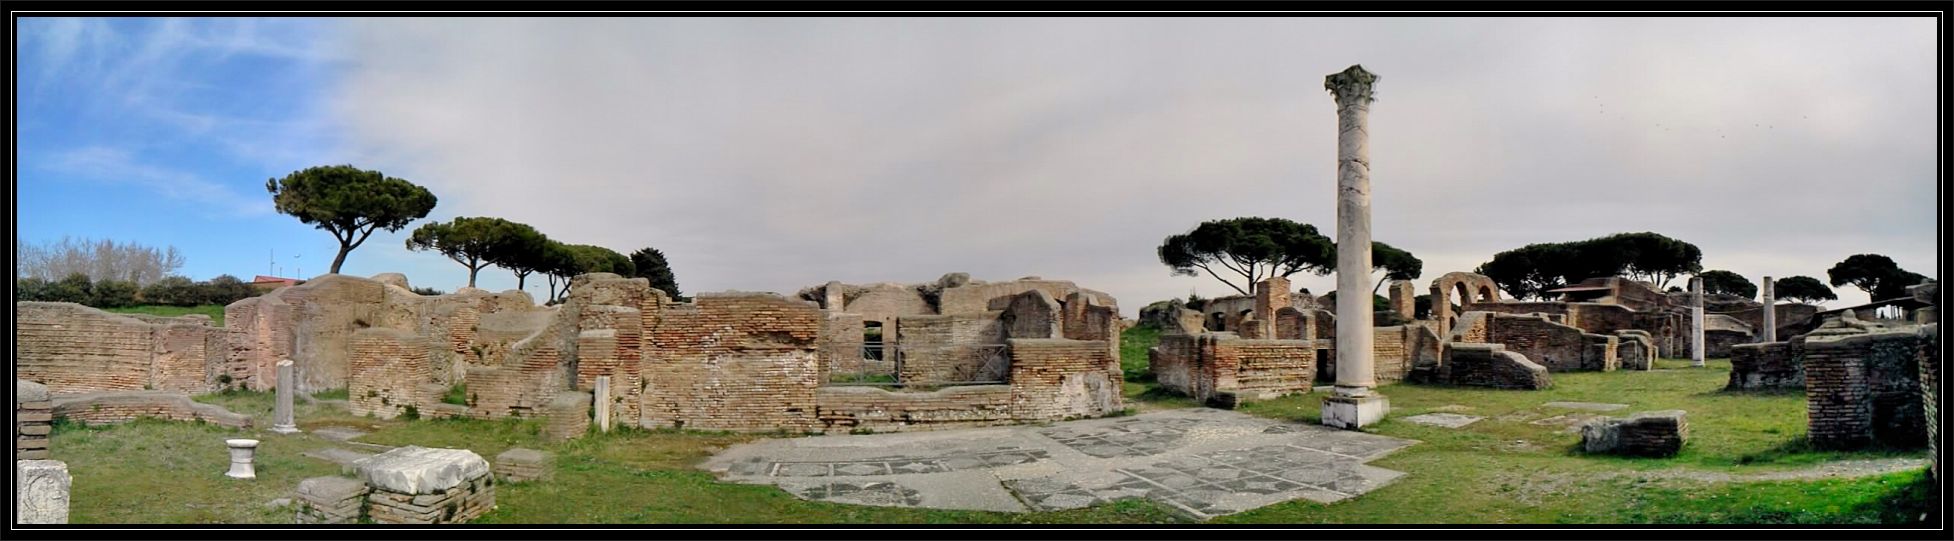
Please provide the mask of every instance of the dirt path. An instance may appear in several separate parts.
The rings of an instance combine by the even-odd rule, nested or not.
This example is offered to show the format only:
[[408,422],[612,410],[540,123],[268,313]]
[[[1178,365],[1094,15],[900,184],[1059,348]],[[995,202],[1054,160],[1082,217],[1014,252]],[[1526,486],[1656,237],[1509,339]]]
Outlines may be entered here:
[[1735,473],[1677,468],[1647,471],[1630,471],[1610,472],[1599,477],[1605,479],[1629,477],[1638,477],[1648,479],[1679,479],[1706,482],[1742,482],[1828,479],[1833,478],[1858,478],[1906,471],[1927,466],[1929,461],[1922,458],[1888,458],[1844,460],[1824,463],[1805,468],[1751,473]]

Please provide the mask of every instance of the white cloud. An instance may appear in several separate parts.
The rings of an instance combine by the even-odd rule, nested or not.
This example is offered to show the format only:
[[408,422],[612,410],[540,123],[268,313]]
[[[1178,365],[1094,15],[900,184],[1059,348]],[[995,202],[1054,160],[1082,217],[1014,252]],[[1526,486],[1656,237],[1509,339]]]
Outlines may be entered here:
[[86,147],[59,153],[50,159],[48,166],[51,170],[104,183],[136,186],[163,197],[189,202],[229,216],[254,216],[271,214],[274,210],[268,197],[248,197],[193,173],[135,160],[126,150],[104,147]]
[[[667,20],[348,20],[343,52],[350,70],[334,103],[352,138],[349,156],[435,189],[447,215],[495,215],[532,224],[555,237],[625,251],[652,244],[669,254],[684,290],[754,289],[784,291],[827,281],[924,281],[953,270],[995,280],[1035,274],[1109,291],[1131,311],[1153,300],[1226,290],[1208,278],[1176,278],[1152,257],[1159,240],[1208,219],[1253,215],[1295,218],[1334,234],[1334,110],[1320,78],[1358,62],[1383,75],[1372,117],[1376,237],[1424,257],[1427,277],[1471,268],[1501,249],[1629,231],[1655,231],[1699,244],[1707,265],[1751,276],[1815,275],[1850,253],[1885,252],[1917,272],[1934,268],[1934,33],[1931,19],[1110,20],[702,19]],[[1331,278],[1306,277],[1299,284],[1325,293]]]

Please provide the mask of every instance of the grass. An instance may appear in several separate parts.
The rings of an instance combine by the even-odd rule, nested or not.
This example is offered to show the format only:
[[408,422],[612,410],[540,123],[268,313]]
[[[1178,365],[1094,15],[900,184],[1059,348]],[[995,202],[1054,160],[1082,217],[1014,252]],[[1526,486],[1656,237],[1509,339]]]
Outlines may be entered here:
[[103,308],[108,312],[141,314],[166,317],[174,317],[195,314],[207,315],[212,319],[215,326],[222,327],[224,323],[224,305],[204,305],[188,307],[163,305],[143,305],[138,306],[115,308]]
[[346,388],[339,388],[326,390],[314,393],[312,397],[319,400],[345,400],[349,399],[349,390]]
[[[1937,503],[1923,469],[1855,479],[1713,483],[1671,474],[1681,470],[1743,474],[1800,468],[1846,458],[1925,457],[1923,450],[1817,451],[1804,447],[1804,400],[1797,394],[1724,393],[1729,363],[1713,358],[1705,368],[1687,368],[1688,361],[1662,360],[1652,372],[1556,373],[1550,391],[1513,391],[1398,384],[1381,388],[1393,404],[1390,418],[1366,430],[1420,442],[1370,464],[1407,474],[1364,496],[1327,506],[1298,499],[1214,520],[1219,523],[1403,523],[1920,524]],[[969,523],[1176,523],[1190,520],[1158,504],[1134,499],[1059,513],[1002,513],[856,506],[801,500],[771,486],[722,483],[694,466],[725,446],[780,435],[625,429],[562,443],[544,442],[538,420],[382,420],[352,416],[327,404],[299,404],[298,418],[305,433],[289,436],[195,424],[142,421],[108,428],[54,427],[51,458],[67,461],[74,477],[73,523],[289,523],[292,510],[266,508],[264,502],[287,496],[304,477],[338,474],[337,466],[298,454],[334,444],[310,434],[329,425],[368,431],[362,442],[471,449],[487,459],[516,446],[555,452],[553,480],[497,485],[498,507],[478,523]],[[1549,401],[1615,402],[1632,406],[1615,414],[1655,409],[1688,410],[1692,438],[1678,457],[1638,460],[1577,453],[1578,436],[1528,421],[1581,411],[1543,407]],[[1158,390],[1143,373],[1149,331],[1130,328],[1122,345],[1122,364],[1130,374],[1125,393],[1136,411],[1193,406],[1192,401]],[[227,463],[223,437],[260,438],[258,481],[238,482],[221,477]],[[1247,404],[1241,411],[1270,418],[1316,423],[1322,393]],[[254,417],[261,428],[270,426],[271,393],[229,392],[196,397]],[[1444,429],[1403,422],[1404,417],[1458,405],[1485,419],[1464,429]]]
[[442,402],[447,404],[464,405],[468,404],[468,397],[466,383],[459,383],[452,386],[445,392],[441,398]]

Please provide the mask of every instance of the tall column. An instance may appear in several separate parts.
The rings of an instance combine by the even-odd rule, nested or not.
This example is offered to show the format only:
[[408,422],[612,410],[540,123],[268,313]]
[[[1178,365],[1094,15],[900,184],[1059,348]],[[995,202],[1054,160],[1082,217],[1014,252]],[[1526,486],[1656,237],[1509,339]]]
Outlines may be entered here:
[[1706,346],[1704,329],[1705,323],[1703,282],[1701,277],[1693,277],[1690,281],[1690,291],[1692,322],[1692,332],[1691,353],[1692,365],[1696,367],[1706,366],[1705,355]]
[[297,391],[293,360],[279,360],[276,365],[277,384],[274,425],[270,428],[273,433],[288,434],[301,432],[295,425],[294,408],[294,395]]
[[611,423],[611,399],[610,395],[611,389],[611,376],[596,376],[593,386],[594,414],[597,428],[603,432],[609,432]]
[[1776,334],[1775,299],[1773,278],[1766,276],[1762,280],[1761,298],[1764,308],[1762,319],[1761,342],[1768,343],[1777,341]]
[[1342,428],[1357,428],[1381,421],[1388,411],[1388,401],[1375,391],[1371,285],[1370,185],[1368,155],[1368,110],[1377,76],[1354,64],[1343,71],[1326,77],[1325,86],[1334,96],[1338,112],[1337,268],[1335,393],[1323,402],[1322,420],[1325,425]]

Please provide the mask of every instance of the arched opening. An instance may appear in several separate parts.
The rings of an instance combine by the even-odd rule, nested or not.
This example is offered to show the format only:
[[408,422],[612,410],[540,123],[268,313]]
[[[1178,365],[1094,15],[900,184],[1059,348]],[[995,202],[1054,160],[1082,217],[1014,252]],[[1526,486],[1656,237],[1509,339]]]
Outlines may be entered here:
[[1490,285],[1482,285],[1479,288],[1479,302],[1493,302],[1497,300],[1496,294]]
[[[1457,305],[1462,312],[1472,301],[1472,297],[1467,285],[1463,282],[1455,282],[1451,289],[1455,291],[1458,298]],[[1450,301],[1450,295],[1448,294],[1448,304]]]

